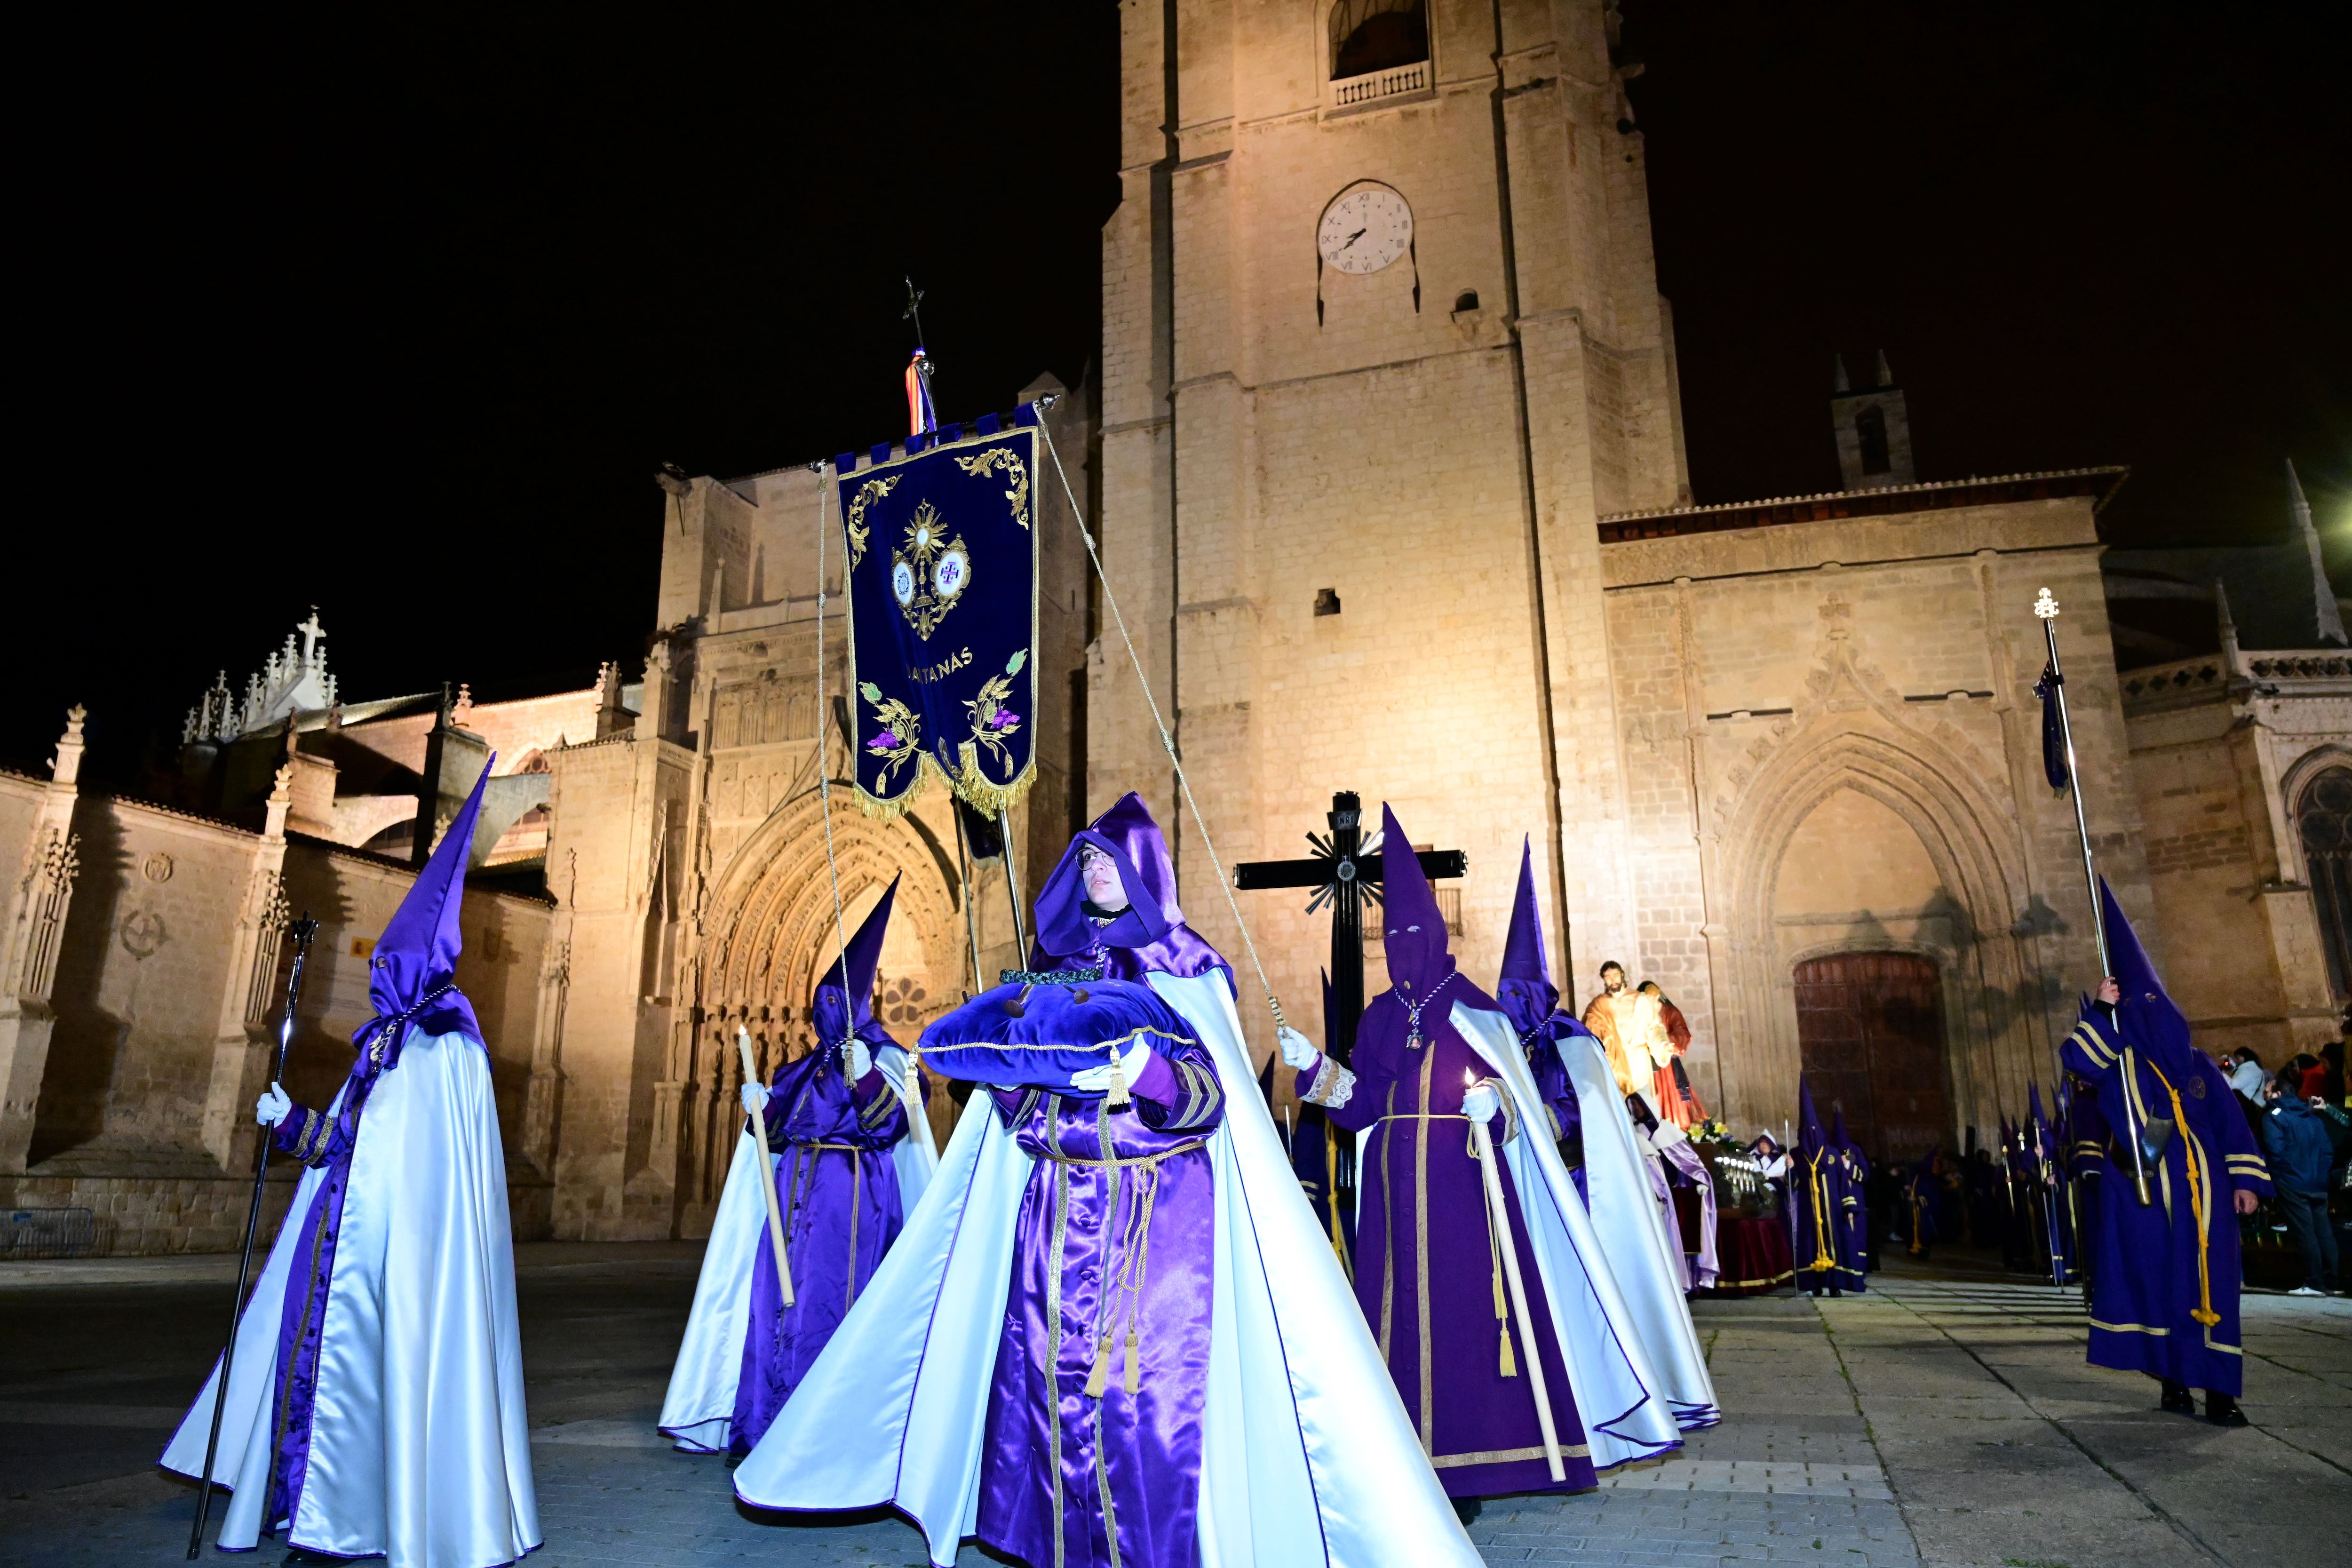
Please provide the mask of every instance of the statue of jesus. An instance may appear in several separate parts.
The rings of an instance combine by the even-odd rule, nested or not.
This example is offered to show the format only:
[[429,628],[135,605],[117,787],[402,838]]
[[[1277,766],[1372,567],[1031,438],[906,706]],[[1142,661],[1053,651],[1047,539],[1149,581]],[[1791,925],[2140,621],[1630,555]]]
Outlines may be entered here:
[[1622,965],[1612,960],[1600,970],[1603,988],[1589,1004],[1581,1022],[1601,1041],[1621,1094],[1651,1097],[1655,1093],[1654,1073],[1668,1063],[1675,1053],[1657,996],[1629,988]]

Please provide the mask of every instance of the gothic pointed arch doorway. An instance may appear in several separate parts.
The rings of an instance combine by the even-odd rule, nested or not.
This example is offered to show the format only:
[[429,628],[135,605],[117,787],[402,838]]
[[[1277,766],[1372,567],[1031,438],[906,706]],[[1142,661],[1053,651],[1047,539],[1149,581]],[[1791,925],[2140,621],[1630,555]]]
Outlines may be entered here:
[[1948,1063],[1945,1048],[1942,976],[1933,960],[1907,952],[1839,952],[1799,962],[1793,971],[1801,1057],[1819,1112],[1825,1120],[1842,1110],[1849,1135],[1879,1165],[1914,1162],[1949,1140]]

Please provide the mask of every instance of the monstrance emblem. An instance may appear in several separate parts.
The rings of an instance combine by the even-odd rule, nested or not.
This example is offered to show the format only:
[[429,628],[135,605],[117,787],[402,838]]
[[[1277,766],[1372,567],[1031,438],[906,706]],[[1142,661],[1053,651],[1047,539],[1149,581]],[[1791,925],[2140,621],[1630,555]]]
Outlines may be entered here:
[[903,544],[892,554],[891,590],[905,617],[919,637],[927,640],[969,585],[971,571],[969,552],[960,536],[950,536],[942,529],[935,508],[927,500],[919,503],[906,528]]

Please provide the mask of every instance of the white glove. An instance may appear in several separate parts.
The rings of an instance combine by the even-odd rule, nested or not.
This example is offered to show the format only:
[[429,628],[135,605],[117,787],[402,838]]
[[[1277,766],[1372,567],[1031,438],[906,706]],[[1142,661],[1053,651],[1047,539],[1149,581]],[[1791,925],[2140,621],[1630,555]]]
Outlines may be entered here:
[[848,1040],[845,1053],[845,1078],[852,1083],[861,1081],[872,1068],[872,1053],[866,1042],[855,1036]]
[[1463,1114],[1473,1121],[1484,1122],[1492,1119],[1501,1108],[1499,1093],[1493,1082],[1481,1082],[1465,1092],[1463,1102]]
[[767,1087],[755,1081],[747,1081],[740,1086],[740,1100],[746,1115],[757,1116],[762,1112],[771,1097],[771,1093]]
[[[1148,1043],[1139,1042],[1120,1058],[1118,1064],[1127,1084],[1131,1087],[1137,1083],[1142,1072],[1149,1063],[1151,1053]],[[1071,1085],[1074,1089],[1087,1093],[1107,1091],[1111,1080],[1112,1066],[1107,1063],[1102,1067],[1087,1069],[1072,1076]]]
[[257,1099],[256,1110],[257,1124],[268,1127],[278,1126],[291,1113],[292,1102],[280,1085],[273,1081],[267,1091]]
[[1319,1060],[1322,1054],[1304,1035],[1285,1026],[1277,1030],[1277,1042],[1283,1061],[1291,1068],[1303,1071],[1312,1067]]

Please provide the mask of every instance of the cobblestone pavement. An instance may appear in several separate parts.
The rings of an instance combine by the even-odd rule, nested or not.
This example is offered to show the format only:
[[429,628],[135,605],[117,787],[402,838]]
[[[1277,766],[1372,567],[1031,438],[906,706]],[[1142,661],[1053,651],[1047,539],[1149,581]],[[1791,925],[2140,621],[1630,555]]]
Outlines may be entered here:
[[[1489,1562],[1593,1564],[1825,1563],[1845,1568],[2164,1568],[2188,1563],[2305,1568],[2346,1561],[2352,1506],[2352,1302],[2246,1297],[2248,1430],[2231,1432],[2157,1413],[2147,1381],[2084,1366],[2083,1310],[2075,1295],[1942,1265],[1878,1277],[1865,1297],[1700,1303],[1697,1315],[1727,1419],[1674,1458],[1572,1497],[1491,1500],[1470,1531]],[[696,1248],[659,1243],[639,1247],[530,1246],[518,1250],[537,1484],[547,1543],[531,1568],[663,1568],[755,1562],[779,1568],[922,1563],[915,1531],[888,1513],[782,1519],[734,1505],[723,1461],[671,1454],[650,1429],[694,1281]],[[217,1336],[232,1263],[201,1258],[0,1268],[0,1561],[14,1568],[112,1568],[183,1562],[194,1492],[149,1468]],[[960,1563],[994,1561],[968,1546]]]

